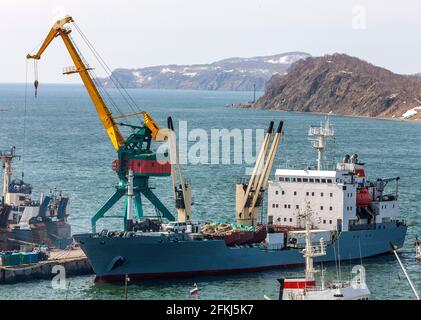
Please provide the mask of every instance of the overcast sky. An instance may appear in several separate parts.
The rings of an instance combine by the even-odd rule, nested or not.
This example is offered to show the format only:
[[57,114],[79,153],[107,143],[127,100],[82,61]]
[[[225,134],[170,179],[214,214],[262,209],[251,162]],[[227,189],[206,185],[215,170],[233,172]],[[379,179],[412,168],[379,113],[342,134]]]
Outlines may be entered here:
[[[410,0],[391,1],[381,0],[288,0],[83,0],[0,0],[0,82],[25,82],[25,56],[43,40],[55,20],[66,14],[71,15],[112,69],[119,67],[139,67],[163,64],[183,64],[208,63],[219,59],[236,56],[247,57],[259,55],[270,55],[290,51],[304,51],[316,56],[336,52],[347,53],[399,73],[410,73],[421,72],[421,2]],[[62,67],[72,65],[61,40],[57,39],[45,53],[39,64],[39,79],[44,82],[80,82],[76,76],[62,76]],[[80,37],[74,32],[75,39],[92,65],[97,66],[82,44]],[[31,62],[29,80],[33,79]]]

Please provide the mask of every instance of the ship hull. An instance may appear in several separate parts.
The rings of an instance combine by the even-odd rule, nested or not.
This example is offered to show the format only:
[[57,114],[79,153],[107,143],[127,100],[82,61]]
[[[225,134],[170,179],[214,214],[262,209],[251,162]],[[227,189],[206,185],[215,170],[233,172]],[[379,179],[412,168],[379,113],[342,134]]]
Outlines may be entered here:
[[[254,272],[278,268],[296,267],[304,264],[304,259],[300,249],[269,250],[259,246],[252,246],[228,247],[223,240],[183,240],[184,235],[170,235],[146,233],[139,236],[127,238],[119,237],[94,236],[90,234],[81,234],[73,236],[87,256],[96,275],[96,282],[115,282],[123,280],[125,275],[129,275],[131,280],[189,277],[196,276],[232,274],[246,272]],[[349,260],[365,258],[390,252],[390,242],[399,248],[403,246],[406,234],[407,228],[404,224],[394,223],[377,224],[375,229],[342,232],[332,244],[327,245],[326,256],[316,258],[315,262],[325,262],[334,261],[339,258],[343,260]]]

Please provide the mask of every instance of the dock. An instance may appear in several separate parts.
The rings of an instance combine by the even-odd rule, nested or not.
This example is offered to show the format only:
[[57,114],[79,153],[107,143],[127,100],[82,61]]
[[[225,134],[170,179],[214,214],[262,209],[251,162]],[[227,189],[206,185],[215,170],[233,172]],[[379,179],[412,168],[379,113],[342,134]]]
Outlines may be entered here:
[[0,266],[0,284],[9,284],[29,281],[43,279],[52,279],[55,275],[52,271],[55,266],[62,266],[65,268],[66,276],[70,276],[92,274],[93,272],[87,258],[81,249],[75,249],[71,250],[54,250],[50,252],[50,256],[48,260],[29,265],[9,266]]

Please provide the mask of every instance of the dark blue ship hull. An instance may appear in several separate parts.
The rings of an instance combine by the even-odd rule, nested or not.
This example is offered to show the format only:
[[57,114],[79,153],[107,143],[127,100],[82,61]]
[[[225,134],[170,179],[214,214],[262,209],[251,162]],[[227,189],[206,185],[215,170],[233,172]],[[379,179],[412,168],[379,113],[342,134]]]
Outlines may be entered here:
[[[81,234],[73,236],[87,256],[96,275],[96,282],[110,282],[123,280],[126,274],[133,280],[169,277],[173,278],[206,275],[215,275],[257,271],[285,267],[292,267],[305,264],[302,251],[298,249],[287,248],[276,250],[269,250],[262,245],[230,247],[226,246],[224,240],[188,240],[186,235],[180,234],[150,233],[141,233],[133,237],[110,237],[91,234]],[[342,232],[326,249],[328,255],[315,259],[316,262],[327,262],[339,259],[350,260],[375,256],[389,252],[391,243],[399,248],[403,246],[407,229],[405,224],[396,222],[378,224],[369,229]]]

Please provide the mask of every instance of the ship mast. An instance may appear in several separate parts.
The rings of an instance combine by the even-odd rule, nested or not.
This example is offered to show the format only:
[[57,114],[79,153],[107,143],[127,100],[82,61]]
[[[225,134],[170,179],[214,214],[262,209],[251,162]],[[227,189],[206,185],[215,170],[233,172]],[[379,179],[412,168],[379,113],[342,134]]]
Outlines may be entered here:
[[3,163],[3,167],[4,171],[3,176],[3,188],[2,192],[3,202],[5,201],[12,175],[12,162],[14,158],[20,158],[20,156],[17,156],[15,152],[16,148],[15,146],[11,147],[10,151],[0,151],[0,159]]
[[312,213],[309,201],[303,214],[305,219],[306,229],[306,246],[303,252],[305,259],[306,268],[305,271],[305,276],[306,280],[310,281],[314,281],[314,272],[315,274],[314,265],[314,258],[317,257],[326,255],[324,241],[322,237],[320,240],[320,248],[313,246],[312,241],[312,236],[311,231],[312,227],[312,223],[311,219]]
[[327,138],[334,137],[334,131],[330,124],[329,118],[328,117],[324,125],[321,121],[320,126],[311,126],[309,129],[308,136],[313,137],[312,146],[316,149],[318,153],[317,162],[317,170],[323,170],[324,153],[325,151]]

